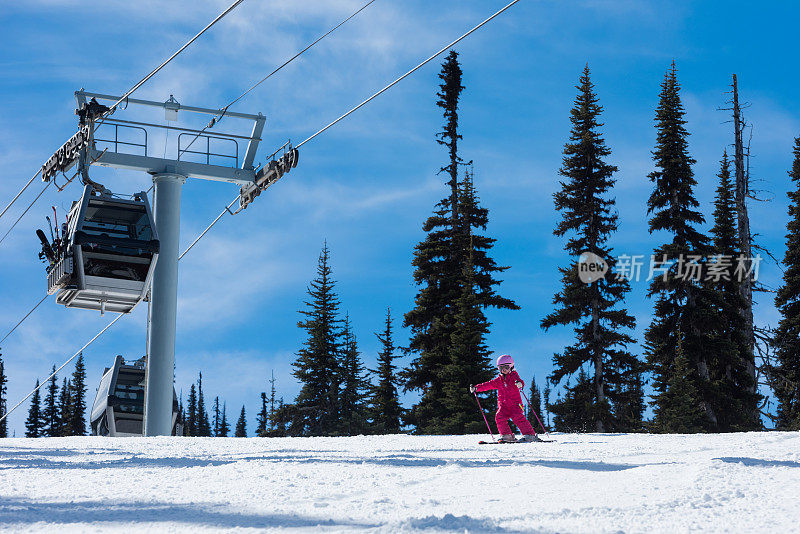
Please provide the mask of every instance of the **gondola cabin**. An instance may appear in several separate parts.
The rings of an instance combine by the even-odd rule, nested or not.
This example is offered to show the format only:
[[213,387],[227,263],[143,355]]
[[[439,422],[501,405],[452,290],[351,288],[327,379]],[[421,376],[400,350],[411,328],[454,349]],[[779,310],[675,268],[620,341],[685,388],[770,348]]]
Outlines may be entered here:
[[[93,435],[108,436],[142,436],[144,432],[145,357],[130,364],[126,364],[124,359],[118,355],[112,367],[104,371],[90,415],[90,421]],[[172,434],[175,435],[178,406],[177,398],[173,390]]]
[[128,313],[146,296],[158,256],[159,242],[151,210],[145,193],[138,193],[129,199],[116,197],[106,191],[98,193],[90,186],[86,186],[80,200],[72,205],[62,237],[55,240],[49,252],[50,265],[47,270],[48,294],[57,293],[56,302],[69,307],[124,313]]

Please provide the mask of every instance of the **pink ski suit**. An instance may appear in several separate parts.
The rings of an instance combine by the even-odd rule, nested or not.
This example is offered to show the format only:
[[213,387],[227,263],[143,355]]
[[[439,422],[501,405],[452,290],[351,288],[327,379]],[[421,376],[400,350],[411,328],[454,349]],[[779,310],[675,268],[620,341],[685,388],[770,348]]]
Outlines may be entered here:
[[481,392],[497,389],[498,408],[495,418],[499,433],[504,435],[512,433],[507,419],[511,419],[524,435],[536,434],[533,427],[524,415],[520,392],[516,385],[517,381],[525,383],[513,369],[508,375],[501,374],[492,380],[476,385],[476,391]]

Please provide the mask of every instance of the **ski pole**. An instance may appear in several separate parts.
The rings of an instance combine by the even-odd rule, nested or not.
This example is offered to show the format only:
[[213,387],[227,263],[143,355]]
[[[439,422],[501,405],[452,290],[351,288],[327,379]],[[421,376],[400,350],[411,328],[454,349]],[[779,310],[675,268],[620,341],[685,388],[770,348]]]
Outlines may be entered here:
[[481,405],[476,392],[474,392],[474,395],[476,399],[481,415],[482,415],[493,441],[496,441],[487,419],[486,420],[485,414],[482,409]]
[[532,406],[530,402],[524,392],[524,391],[520,390],[520,391],[528,404],[529,408],[530,407],[532,414],[533,412],[542,429],[547,435],[548,437],[552,438],[552,437],[543,425],[539,417],[536,412],[536,411]]

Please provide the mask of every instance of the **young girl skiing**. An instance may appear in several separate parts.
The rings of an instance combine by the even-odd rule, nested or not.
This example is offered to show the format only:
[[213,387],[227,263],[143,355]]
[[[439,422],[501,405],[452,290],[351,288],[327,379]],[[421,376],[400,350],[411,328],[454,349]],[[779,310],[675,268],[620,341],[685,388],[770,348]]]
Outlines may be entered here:
[[492,380],[476,385],[470,385],[470,393],[482,392],[494,389],[498,390],[497,397],[498,407],[495,418],[501,442],[517,442],[508,423],[510,418],[522,432],[524,436],[521,441],[541,441],[537,436],[531,424],[524,415],[520,391],[524,387],[524,383],[514,368],[514,362],[512,357],[506,354],[499,357],[496,362],[501,375]]

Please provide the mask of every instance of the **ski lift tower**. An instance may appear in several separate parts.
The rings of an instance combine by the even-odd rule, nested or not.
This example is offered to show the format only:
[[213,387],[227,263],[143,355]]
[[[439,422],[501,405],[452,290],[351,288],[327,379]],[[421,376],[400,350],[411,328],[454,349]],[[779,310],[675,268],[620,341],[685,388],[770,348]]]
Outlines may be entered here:
[[[213,116],[210,126],[222,116],[253,121],[251,136],[218,133],[210,134],[200,130],[106,117],[91,127],[85,147],[87,164],[146,172],[152,176],[154,184],[154,216],[161,247],[151,283],[146,378],[144,436],[167,435],[171,433],[175,352],[181,187],[188,178],[229,182],[240,186],[240,210],[245,208],[257,195],[297,164],[297,151],[288,143],[281,147],[282,157],[272,154],[264,167],[256,169],[253,164],[266,120],[263,114],[250,114],[182,105],[171,96],[165,103],[126,97],[123,104],[163,108],[167,121],[176,121],[179,111]],[[177,132],[177,153],[157,157],[148,152],[148,130],[159,129]],[[82,91],[75,92],[78,110],[86,109],[88,99],[118,102],[120,97]],[[246,145],[240,154],[240,143]]]

